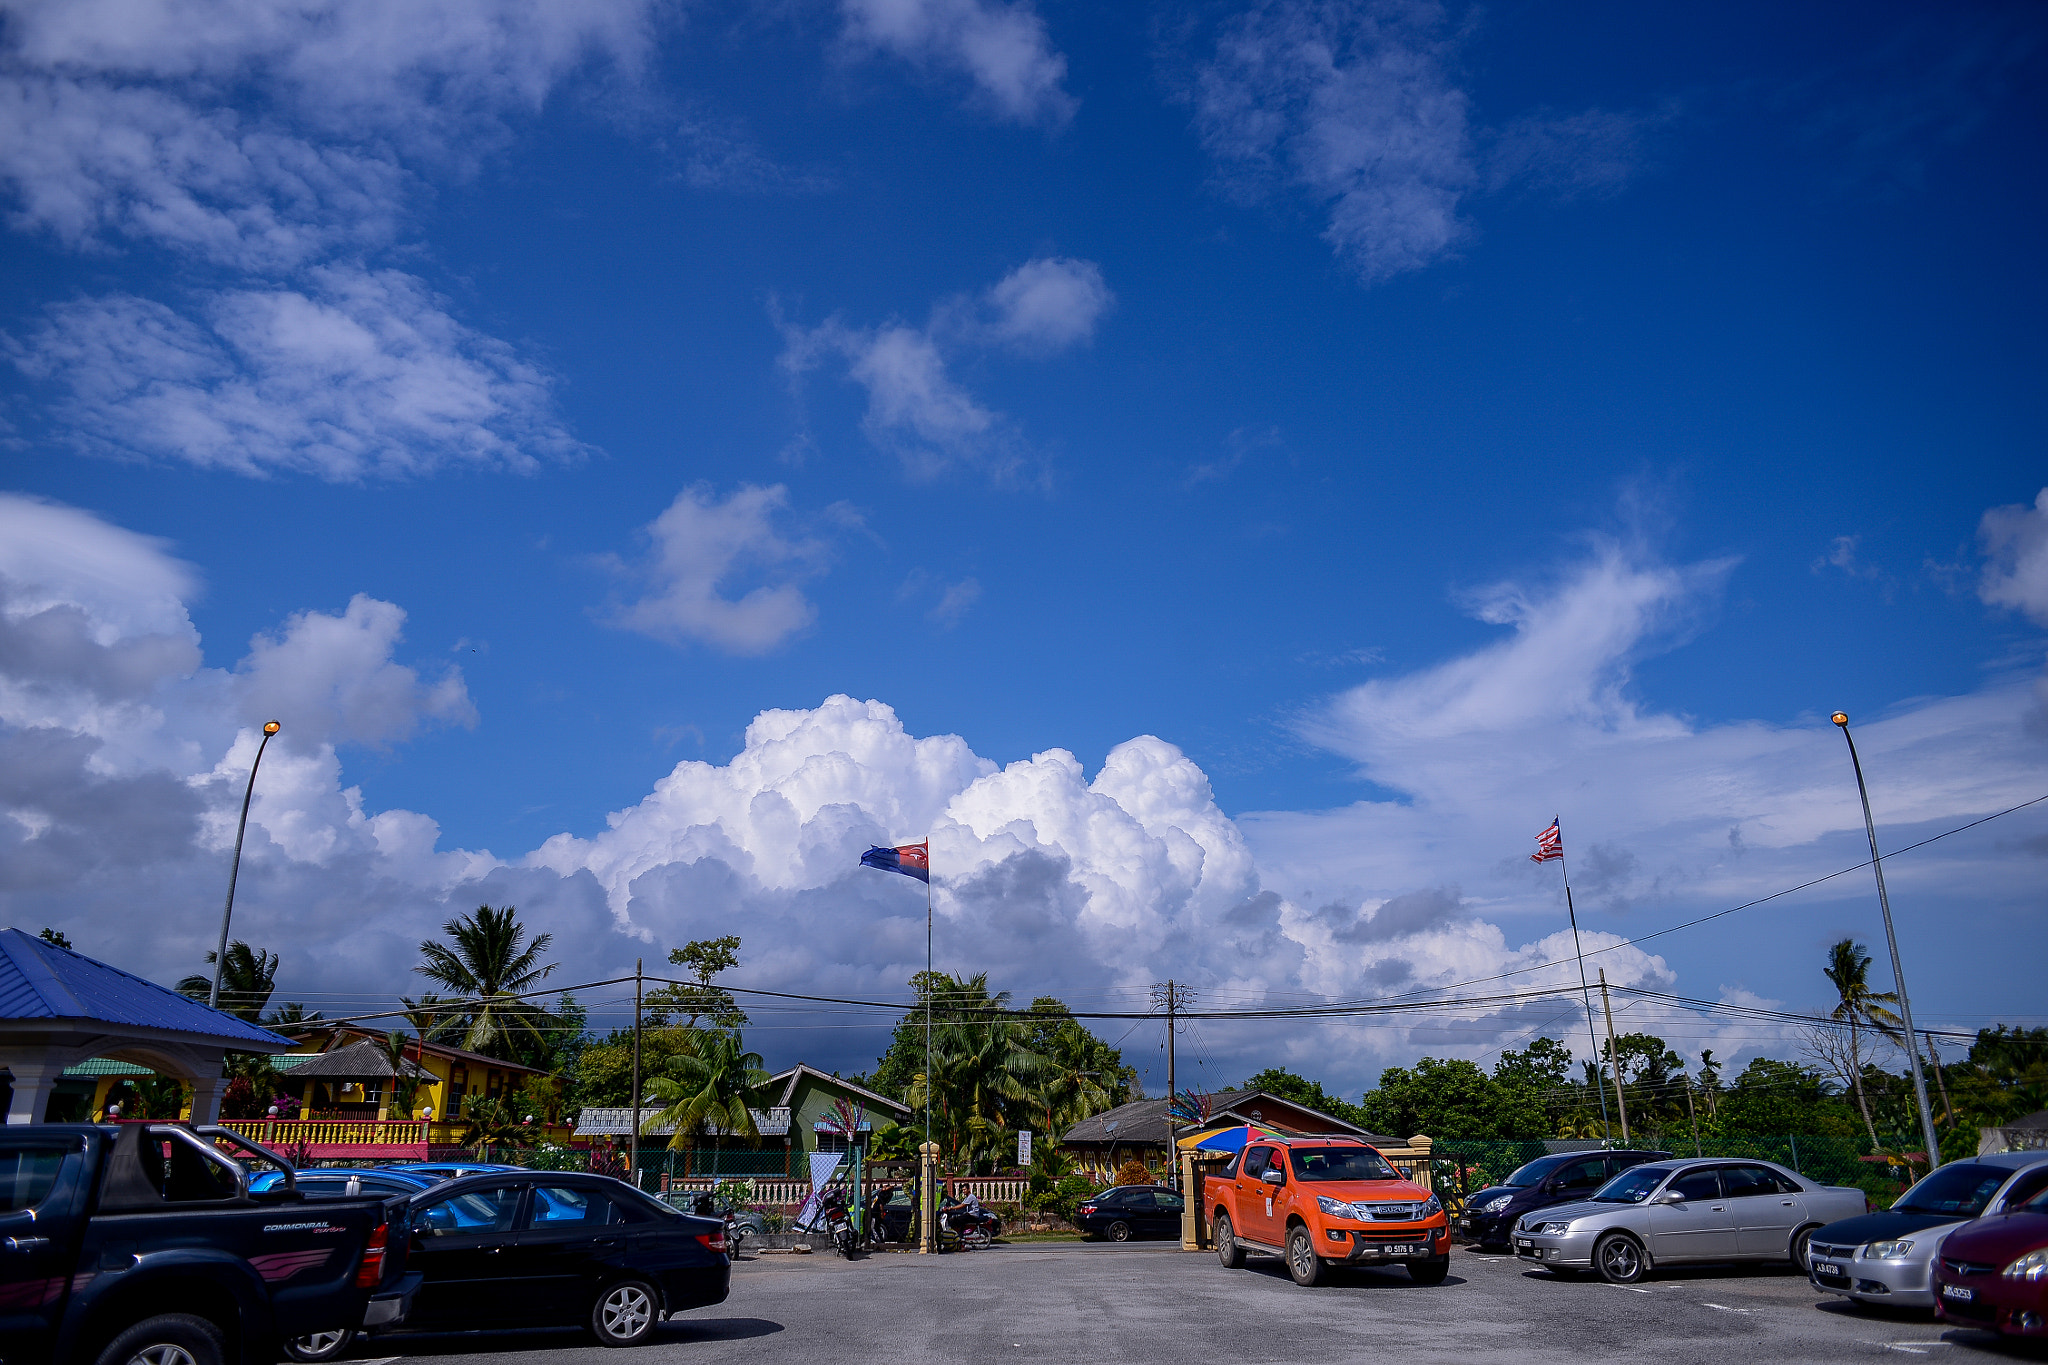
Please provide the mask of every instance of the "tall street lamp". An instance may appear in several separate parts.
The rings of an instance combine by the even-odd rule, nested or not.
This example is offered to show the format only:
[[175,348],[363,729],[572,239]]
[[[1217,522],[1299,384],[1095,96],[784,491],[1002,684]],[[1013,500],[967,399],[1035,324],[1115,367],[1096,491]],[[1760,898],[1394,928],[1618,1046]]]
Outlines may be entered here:
[[208,1002],[210,1007],[217,1009],[227,946],[236,882],[256,774],[268,743],[282,728],[277,720],[269,720],[262,727],[263,738],[251,769],[240,817],[218,948],[215,957],[215,965]]
[[1904,1026],[1912,1077],[1918,1102],[1923,1138],[1926,1145],[1930,1171],[1940,1165],[1939,1140],[1933,1123],[1927,1089],[1914,1037],[1914,1026],[1882,868],[1866,785],[1845,712],[1835,711],[1830,718],[1840,729],[1848,745],[1859,790],[1879,899]]

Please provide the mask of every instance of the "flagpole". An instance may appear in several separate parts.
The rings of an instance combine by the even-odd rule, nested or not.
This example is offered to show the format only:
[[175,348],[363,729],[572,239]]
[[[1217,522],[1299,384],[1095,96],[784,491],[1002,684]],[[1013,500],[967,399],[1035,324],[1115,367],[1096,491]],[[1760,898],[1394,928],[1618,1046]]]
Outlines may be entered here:
[[[1590,991],[1585,972],[1574,905],[1563,848],[1560,819],[1554,817],[1553,823],[1559,830],[1558,858],[1567,898],[1568,909],[1582,989],[1582,993],[1590,1042],[1593,1050],[1596,1078],[1598,1074],[1597,1062],[1599,1047],[1590,1001]],[[1613,1136],[1612,1125],[1605,1099],[1605,1079],[1596,1079],[1596,1086],[1600,1101],[1603,1126],[1607,1141],[1611,1144]]]
[[926,1005],[926,1060],[925,1087],[927,1101],[925,1119],[925,1143],[931,1143],[933,1076],[932,1072],[933,1044],[932,990],[933,986],[933,908],[932,873],[930,862],[930,839],[928,834],[926,844],[927,924],[927,968],[925,985]]

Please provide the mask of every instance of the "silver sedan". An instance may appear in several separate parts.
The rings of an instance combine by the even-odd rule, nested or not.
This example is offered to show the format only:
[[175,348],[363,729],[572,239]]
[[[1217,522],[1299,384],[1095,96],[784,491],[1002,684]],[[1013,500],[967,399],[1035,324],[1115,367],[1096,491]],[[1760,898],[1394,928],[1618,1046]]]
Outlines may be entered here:
[[1822,1227],[1812,1237],[1809,1271],[1814,1287],[1861,1302],[1898,1307],[1932,1308],[1931,1262],[1943,1238],[1964,1222],[2005,1212],[2048,1187],[2048,1152],[2028,1151],[1987,1155],[1946,1164],[1920,1180],[1886,1210]]
[[1807,1245],[1814,1228],[1865,1212],[1868,1203],[1860,1189],[1821,1186],[1773,1162],[1729,1160],[1673,1160],[1639,1165],[1605,1183],[1589,1200],[1535,1211],[1520,1219],[1512,1235],[1516,1257],[1566,1276],[1594,1269],[1612,1283],[1634,1283],[1658,1265],[1689,1262],[1788,1261],[1803,1272],[1807,1267]]

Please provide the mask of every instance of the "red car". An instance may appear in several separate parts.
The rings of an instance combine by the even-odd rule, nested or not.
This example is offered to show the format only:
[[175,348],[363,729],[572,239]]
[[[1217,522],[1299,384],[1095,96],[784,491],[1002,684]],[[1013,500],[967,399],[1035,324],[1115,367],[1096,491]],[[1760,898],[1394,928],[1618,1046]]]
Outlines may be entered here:
[[2016,1336],[2048,1337],[2048,1190],[2010,1211],[1964,1224],[1946,1237],[1935,1256],[1932,1276],[1937,1317],[1950,1322]]

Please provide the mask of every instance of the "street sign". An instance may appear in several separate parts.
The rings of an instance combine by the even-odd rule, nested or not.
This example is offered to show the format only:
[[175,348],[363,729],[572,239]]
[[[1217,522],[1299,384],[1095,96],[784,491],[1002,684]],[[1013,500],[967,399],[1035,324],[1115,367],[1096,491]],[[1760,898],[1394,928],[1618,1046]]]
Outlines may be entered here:
[[1020,1130],[1018,1134],[1017,1163],[1020,1167],[1030,1165],[1032,1158],[1032,1130]]

